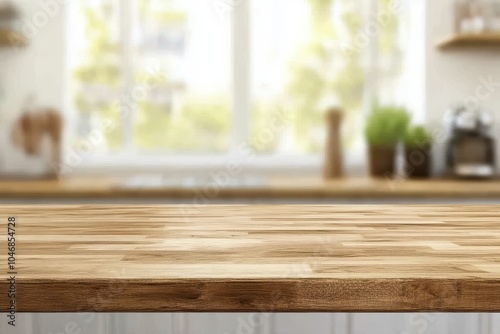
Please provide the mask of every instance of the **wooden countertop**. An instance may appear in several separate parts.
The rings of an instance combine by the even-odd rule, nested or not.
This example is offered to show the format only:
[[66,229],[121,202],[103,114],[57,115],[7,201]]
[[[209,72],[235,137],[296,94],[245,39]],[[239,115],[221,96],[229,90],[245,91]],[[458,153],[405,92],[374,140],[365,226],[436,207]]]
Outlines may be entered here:
[[257,181],[249,181],[247,185],[236,184],[228,185],[208,179],[204,182],[192,183],[166,179],[158,183],[142,182],[140,178],[72,178],[59,180],[23,181],[0,181],[0,198],[9,199],[41,199],[96,198],[159,198],[192,199],[203,203],[212,199],[261,198],[441,198],[500,198],[500,180],[475,181],[459,180],[399,180],[360,178],[349,178],[326,181],[320,178],[289,177],[283,178],[257,179]]
[[7,216],[17,216],[16,232],[17,310],[26,312],[137,311],[251,311],[262,312],[285,311],[500,311],[500,208],[496,206],[416,206],[378,205],[366,206],[344,205],[316,206],[120,206],[73,205],[69,206],[0,206],[1,231],[0,246],[1,279],[0,288],[0,308],[7,310]]

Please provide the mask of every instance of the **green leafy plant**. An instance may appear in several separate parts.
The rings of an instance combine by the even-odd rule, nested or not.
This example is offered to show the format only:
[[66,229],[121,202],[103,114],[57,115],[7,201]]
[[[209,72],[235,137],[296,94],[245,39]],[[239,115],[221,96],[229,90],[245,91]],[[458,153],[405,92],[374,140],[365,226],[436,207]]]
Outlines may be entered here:
[[375,105],[372,113],[368,119],[365,131],[365,136],[369,145],[376,146],[381,146],[388,147],[396,145],[398,141],[402,139],[406,132],[410,121],[410,116],[405,108],[392,106],[381,106]]
[[404,142],[406,147],[418,147],[427,146],[432,143],[432,136],[429,131],[422,126],[413,126],[407,130],[404,136]]

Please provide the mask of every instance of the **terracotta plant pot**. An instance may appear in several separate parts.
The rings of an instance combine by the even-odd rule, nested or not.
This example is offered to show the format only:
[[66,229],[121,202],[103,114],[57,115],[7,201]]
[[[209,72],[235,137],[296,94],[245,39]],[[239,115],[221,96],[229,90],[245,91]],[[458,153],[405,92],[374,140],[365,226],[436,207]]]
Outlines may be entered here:
[[396,147],[373,146],[369,146],[369,158],[370,172],[371,176],[376,177],[392,177],[394,173],[395,157]]
[[405,172],[408,178],[425,178],[430,176],[431,158],[431,146],[423,146],[421,147],[405,147]]

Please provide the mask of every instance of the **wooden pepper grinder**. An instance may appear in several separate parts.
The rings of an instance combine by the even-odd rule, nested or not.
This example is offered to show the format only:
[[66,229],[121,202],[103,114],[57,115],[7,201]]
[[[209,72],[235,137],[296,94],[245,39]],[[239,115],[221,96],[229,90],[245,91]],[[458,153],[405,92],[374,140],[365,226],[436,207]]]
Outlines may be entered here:
[[330,108],[326,114],[326,120],[327,136],[325,148],[324,179],[326,179],[342,177],[344,173],[343,166],[342,141],[341,140],[341,123],[343,114],[342,110],[335,108]]

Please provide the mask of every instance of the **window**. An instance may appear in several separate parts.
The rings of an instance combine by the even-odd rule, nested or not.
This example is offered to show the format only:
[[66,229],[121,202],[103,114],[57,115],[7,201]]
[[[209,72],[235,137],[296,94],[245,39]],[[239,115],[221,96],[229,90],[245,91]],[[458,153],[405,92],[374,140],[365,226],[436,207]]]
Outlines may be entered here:
[[208,1],[195,0],[185,1],[143,0],[87,0],[76,3],[77,26],[83,27],[73,48],[75,54],[80,55],[74,64],[73,77],[74,100],[77,113],[77,127],[76,146],[79,138],[85,140],[93,128],[108,120],[112,130],[103,131],[105,143],[98,148],[103,152],[126,152],[130,155],[139,152],[227,152],[229,148],[232,116],[231,111],[230,57],[231,25],[220,20]]
[[147,155],[175,157],[189,155],[226,156],[245,142],[260,156],[282,157],[297,156],[319,156],[323,148],[325,108],[333,104],[342,106],[346,112],[344,134],[346,147],[354,154],[360,151],[364,116],[374,98],[386,103],[405,104],[407,97],[405,51],[407,47],[408,26],[405,11],[408,2],[393,0],[78,0],[71,3],[70,63],[72,103],[74,111],[72,144],[76,150],[98,129],[102,128],[102,143],[96,146],[96,155],[119,155],[130,158]]

